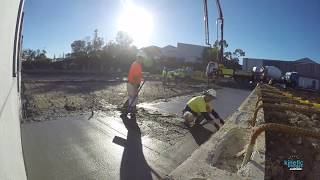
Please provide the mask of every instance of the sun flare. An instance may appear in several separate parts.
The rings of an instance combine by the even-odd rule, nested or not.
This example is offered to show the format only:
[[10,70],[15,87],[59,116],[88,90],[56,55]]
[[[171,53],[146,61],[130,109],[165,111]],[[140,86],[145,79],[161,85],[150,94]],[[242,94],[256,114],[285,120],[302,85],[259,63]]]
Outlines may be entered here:
[[153,22],[152,15],[147,11],[143,8],[135,5],[132,3],[125,3],[124,5],[124,9],[120,16],[118,20],[118,30],[121,31],[127,32],[134,41],[133,44],[139,47],[145,46],[145,45],[149,44],[150,39],[153,29]]

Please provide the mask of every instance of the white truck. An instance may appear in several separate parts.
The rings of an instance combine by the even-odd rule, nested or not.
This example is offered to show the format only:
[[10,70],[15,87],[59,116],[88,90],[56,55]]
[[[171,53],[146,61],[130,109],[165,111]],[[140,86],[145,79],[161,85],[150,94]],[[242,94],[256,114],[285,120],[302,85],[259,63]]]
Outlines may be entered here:
[[0,96],[0,179],[3,180],[9,179],[16,180],[23,180],[27,179],[24,164],[21,141],[20,126],[21,103],[20,102],[20,61],[19,61],[21,46],[21,40],[23,13],[23,0],[1,0],[0,11],[0,56],[0,81],[1,85]]
[[253,81],[256,82],[261,82],[259,81],[266,82],[272,81],[281,82],[282,80],[282,71],[278,68],[274,66],[266,66],[262,67],[253,67],[253,71],[252,69],[253,75]]

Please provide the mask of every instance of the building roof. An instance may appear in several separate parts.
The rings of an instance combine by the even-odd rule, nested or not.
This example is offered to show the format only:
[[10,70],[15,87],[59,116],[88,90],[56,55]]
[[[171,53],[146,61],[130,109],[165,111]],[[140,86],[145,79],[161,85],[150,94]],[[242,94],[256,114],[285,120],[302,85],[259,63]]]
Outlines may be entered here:
[[181,46],[190,46],[197,47],[206,48],[207,46],[198,45],[185,43],[179,43],[178,41],[177,45],[178,47]]
[[161,48],[175,48],[177,47],[170,45],[168,45],[163,47]]
[[148,46],[140,48],[141,49],[155,48],[160,49],[160,47],[153,45],[149,46]]
[[303,58],[302,58],[295,61],[297,63],[314,63],[318,64],[318,63],[314,61],[307,57]]
[[161,48],[157,46],[152,46],[154,45],[142,48],[141,49],[145,51],[148,56],[150,56],[155,57],[153,58],[160,57],[161,55]]
[[320,64],[315,61],[310,59],[311,58],[306,57],[304,58],[303,58],[296,60],[290,61],[289,59],[288,61],[284,60],[268,59],[258,58],[242,58],[245,59],[256,60],[271,61],[277,61],[286,62],[301,63],[311,63]]

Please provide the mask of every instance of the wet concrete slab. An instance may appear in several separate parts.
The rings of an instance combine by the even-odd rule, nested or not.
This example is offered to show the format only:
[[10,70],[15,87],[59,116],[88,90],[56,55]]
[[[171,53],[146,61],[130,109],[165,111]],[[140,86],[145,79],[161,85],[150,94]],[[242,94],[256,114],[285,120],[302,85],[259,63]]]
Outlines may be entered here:
[[[233,113],[250,93],[251,91],[247,90],[230,88],[220,88],[216,90],[217,94],[217,98],[213,100],[213,106],[220,116],[225,119],[226,118]],[[190,99],[195,96],[200,95],[200,93],[196,93],[190,95],[172,98],[165,101],[146,103],[142,103],[138,105],[138,107],[143,108],[151,113],[158,113],[166,115],[170,115],[171,114],[180,116],[182,114],[182,110],[185,106],[189,99]]]
[[[149,172],[154,179],[158,179],[155,172],[162,176],[168,174],[185,160],[196,149],[201,145],[197,139],[205,139],[203,132],[209,132],[205,136],[210,137],[215,131],[214,127],[207,123],[201,130],[195,129],[186,135],[184,139],[173,146],[169,144],[150,137],[147,135],[143,136],[144,132],[142,131],[141,136],[137,136],[135,131],[129,132],[119,117],[106,116],[105,114],[96,112],[95,116],[89,121],[87,116],[71,117],[67,119],[62,119],[37,123],[26,123],[22,125],[22,140],[27,171],[28,178],[33,180],[52,179],[92,179],[110,177],[110,179],[119,179],[120,175],[135,174],[131,171],[141,170],[147,176]],[[125,147],[131,149],[135,152],[130,152],[130,157],[124,155],[125,151]],[[151,172],[149,166],[155,171]]]
[[[109,115],[102,112],[95,112],[94,116],[88,121],[89,114],[84,116],[72,117],[38,123],[28,123],[22,124],[22,142],[28,178],[33,180],[52,179],[107,179],[129,179],[135,177],[138,179],[157,179],[157,174],[163,176],[169,173],[191,155],[194,150],[195,150],[215,133],[215,127],[210,123],[188,131],[183,139],[173,145],[167,143],[159,140],[138,127],[139,132],[126,127],[123,120],[119,116],[119,112],[113,112]],[[217,90],[218,97],[215,101],[215,107],[222,117],[226,117],[234,111],[246,97],[249,92],[241,90],[226,88]],[[164,113],[168,113],[179,114],[187,101],[192,95],[170,99],[170,102],[160,102],[151,104],[151,106],[160,109],[164,109]],[[178,118],[175,118],[176,121],[182,121]],[[137,175],[142,173],[142,177]]]
[[[250,162],[239,170],[244,156],[238,156],[237,154],[242,151],[249,142],[251,129],[250,131],[247,126],[248,121],[252,116],[256,102],[257,96],[254,90],[231,117],[230,115],[224,126],[199,148],[193,152],[191,156],[173,171],[168,175],[173,179],[177,180],[192,179],[236,179],[263,179],[264,175],[264,156],[265,142],[263,137],[257,142],[255,152],[257,151],[256,156],[252,156]],[[259,119],[264,117],[258,116]]]
[[[65,119],[36,123],[27,123],[22,125],[22,140],[25,160],[28,179],[36,180],[51,179],[107,179],[130,179],[125,177],[129,176],[145,179],[152,179],[149,177],[157,177],[152,171],[146,159],[155,159],[160,155],[144,145],[139,134],[132,130],[127,131],[123,124],[121,128],[117,125],[118,121],[113,121],[115,126],[110,127],[94,119],[88,121],[86,116],[76,118]],[[115,136],[124,140],[124,144],[114,142]],[[148,143],[151,141],[145,141]]]

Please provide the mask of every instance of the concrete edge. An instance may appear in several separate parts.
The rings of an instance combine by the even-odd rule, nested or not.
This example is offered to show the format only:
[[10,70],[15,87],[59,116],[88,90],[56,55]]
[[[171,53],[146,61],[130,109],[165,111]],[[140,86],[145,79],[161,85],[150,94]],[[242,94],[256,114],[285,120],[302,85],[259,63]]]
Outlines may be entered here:
[[[232,137],[234,130],[243,128],[248,129],[248,120],[250,120],[254,111],[255,104],[257,100],[257,91],[255,88],[250,94],[233,114],[226,119],[225,125],[206,142],[193,152],[191,156],[179,166],[169,174],[169,177],[176,180],[181,179],[191,179],[195,178],[216,179],[264,179],[265,139],[264,135],[259,136],[258,140],[260,145],[256,145],[254,152],[252,156],[252,160],[247,165],[243,167],[237,172],[233,173],[220,169],[211,165],[208,161],[208,157],[211,157],[213,161],[219,158],[219,156],[223,150],[222,143],[228,141],[228,139]],[[258,113],[258,120],[261,121],[263,120],[263,111]]]

